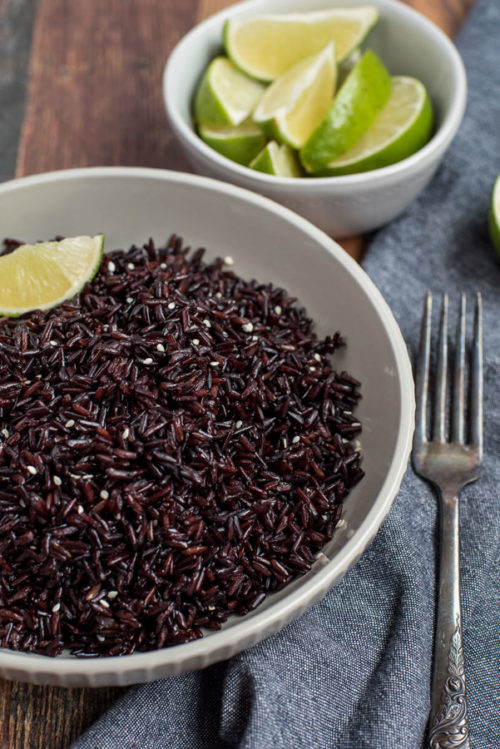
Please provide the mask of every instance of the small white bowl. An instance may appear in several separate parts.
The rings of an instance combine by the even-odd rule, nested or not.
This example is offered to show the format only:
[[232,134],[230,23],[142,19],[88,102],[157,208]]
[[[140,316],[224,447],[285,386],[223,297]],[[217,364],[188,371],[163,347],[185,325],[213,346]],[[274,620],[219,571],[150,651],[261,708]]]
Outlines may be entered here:
[[390,508],[407,465],[413,428],[414,400],[411,368],[403,338],[386,302],[363,270],[332,240],[300,216],[259,195],[207,178],[166,171],[123,167],[70,170],[34,176],[0,185],[0,224],[4,236],[30,242],[55,236],[105,233],[107,249],[127,248],[133,243],[143,244],[150,237],[161,243],[174,231],[192,247],[206,246],[208,257],[232,255],[236,272],[243,277],[274,282],[296,296],[316,322],[318,332],[324,335],[340,329],[348,344],[333,355],[336,368],[346,370],[362,381],[362,399],[356,413],[364,425],[361,438],[365,476],[345,502],[343,517],[345,525],[337,530],[314,569],[265,601],[250,615],[231,618],[220,632],[210,632],[200,640],[168,648],[126,656],[83,659],[64,655],[55,658],[0,649],[0,677],[63,686],[127,685],[203,667],[229,657],[280,629],[326,593],[357,559],[371,541]]
[[428,183],[460,125],[466,103],[466,77],[462,61],[452,42],[432,23],[423,16],[397,0],[368,0],[379,9],[380,19],[367,38],[366,45],[378,53],[392,74],[410,75],[419,78],[427,88],[435,110],[436,128],[434,136],[424,148],[402,162],[370,172],[334,177],[301,179],[279,178],[252,170],[230,161],[206,145],[194,131],[191,113],[194,92],[209,61],[222,51],[222,29],[227,18],[247,18],[266,13],[281,13],[319,9],[340,6],[353,7],[361,4],[359,0],[250,0],[233,5],[202,22],[181,40],[170,55],[164,71],[163,91],[166,110],[173,130],[194,169],[203,174],[234,183],[265,195],[293,209],[336,238],[367,232],[385,224],[402,212]]

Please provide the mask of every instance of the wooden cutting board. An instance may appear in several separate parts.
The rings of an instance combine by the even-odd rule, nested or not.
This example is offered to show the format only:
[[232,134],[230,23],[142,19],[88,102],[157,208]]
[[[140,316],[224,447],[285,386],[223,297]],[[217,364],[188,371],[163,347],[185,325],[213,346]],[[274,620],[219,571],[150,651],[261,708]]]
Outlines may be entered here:
[[[17,111],[26,101],[19,143],[0,143],[0,148],[17,149],[17,176],[65,168],[98,165],[135,165],[190,170],[167,125],[161,94],[161,77],[166,58],[177,41],[194,25],[207,16],[232,4],[231,0],[105,0],[0,0],[0,43],[7,27],[13,32],[18,47],[10,58],[12,69],[0,71],[0,75],[10,75],[15,83],[10,100],[2,103]],[[65,749],[125,691],[121,689],[65,689],[27,685],[17,682],[0,681],[0,749]],[[409,4],[429,17],[452,37],[458,30],[474,0],[406,0]],[[362,256],[363,238],[343,241],[343,245],[357,260]],[[15,33],[23,22],[30,33]]]

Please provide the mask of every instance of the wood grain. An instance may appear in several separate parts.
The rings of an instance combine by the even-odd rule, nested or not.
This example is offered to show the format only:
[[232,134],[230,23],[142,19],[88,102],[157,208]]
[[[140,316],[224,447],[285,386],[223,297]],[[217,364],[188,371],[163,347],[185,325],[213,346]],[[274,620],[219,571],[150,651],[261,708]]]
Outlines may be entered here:
[[[161,96],[161,76],[164,63],[173,45],[194,23],[231,4],[231,0],[110,0],[100,0],[39,0],[32,48],[27,106],[18,153],[17,176],[50,170],[80,166],[124,164],[189,169],[167,126]],[[0,682],[0,714],[5,717],[0,726],[0,749],[67,749],[72,741],[105,710],[123,689],[62,689],[27,685],[16,682]],[[409,4],[432,19],[452,37],[475,0],[407,0]],[[347,251],[359,260],[363,249],[363,239],[354,238],[343,243]],[[24,0],[0,0],[0,14],[10,1],[19,4]]]

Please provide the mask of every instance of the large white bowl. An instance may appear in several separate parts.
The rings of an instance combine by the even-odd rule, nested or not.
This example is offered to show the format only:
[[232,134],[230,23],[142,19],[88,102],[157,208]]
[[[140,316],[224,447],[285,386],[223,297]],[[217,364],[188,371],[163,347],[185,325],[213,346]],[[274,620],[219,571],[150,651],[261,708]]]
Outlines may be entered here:
[[198,668],[229,657],[285,626],[325,593],[358,558],[378,530],[398,490],[407,462],[412,437],[414,402],[412,376],[405,344],[387,304],[363,270],[333,241],[307,221],[266,198],[232,186],[201,177],[159,170],[128,168],[95,168],[50,173],[0,184],[0,225],[4,236],[32,241],[64,235],[105,232],[107,248],[126,247],[152,237],[159,243],[175,231],[194,247],[205,246],[209,256],[233,256],[237,274],[275,283],[288,289],[309,310],[322,334],[339,330],[346,336],[347,348],[335,353],[336,368],[345,369],[361,380],[363,397],[358,411],[363,424],[362,442],[366,475],[346,501],[344,512],[345,525],[324,550],[329,560],[280,592],[269,596],[250,616],[232,618],[221,632],[210,633],[201,640],[147,653],[89,659],[62,656],[58,658],[0,650],[0,677],[69,686],[126,685]]
[[165,106],[172,128],[194,169],[203,174],[234,183],[272,198],[300,213],[328,233],[337,238],[372,230],[390,221],[404,210],[428,183],[456,132],[462,119],[466,98],[466,76],[460,56],[451,41],[430,21],[398,0],[368,0],[379,9],[380,19],[365,43],[380,55],[392,74],[410,75],[421,79],[427,88],[435,110],[436,130],[432,139],[423,149],[399,163],[370,172],[336,177],[299,179],[274,177],[239,165],[222,156],[205,144],[195,133],[191,117],[194,92],[209,61],[222,51],[222,29],[227,18],[247,18],[266,13],[285,13],[341,6],[351,7],[363,4],[358,0],[250,0],[233,5],[202,22],[181,40],[170,55],[165,68],[163,86]]

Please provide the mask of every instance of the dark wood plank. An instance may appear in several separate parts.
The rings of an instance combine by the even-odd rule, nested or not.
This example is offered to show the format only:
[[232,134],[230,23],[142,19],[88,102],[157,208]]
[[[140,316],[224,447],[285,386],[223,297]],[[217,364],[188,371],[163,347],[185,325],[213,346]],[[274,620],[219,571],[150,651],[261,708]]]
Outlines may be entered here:
[[[162,68],[170,50],[180,36],[197,21],[231,4],[232,0],[110,0],[105,3],[96,0],[38,0],[38,12],[32,50],[28,99],[17,164],[17,176],[54,169],[103,164],[141,165],[184,169],[188,168],[167,127],[160,93]],[[26,685],[16,682],[0,682],[0,714],[5,717],[0,729],[0,747],[7,749],[64,749],[123,692],[119,689],[63,689]],[[409,4],[430,17],[452,37],[475,0],[406,0]],[[0,43],[6,8],[15,8],[35,0],[0,0]],[[364,239],[353,238],[343,242],[344,248],[358,260],[362,255]]]
[[164,63],[175,42],[192,26],[196,17],[197,0],[118,0],[74,2],[70,0],[40,0],[33,44],[27,111],[20,145],[17,169],[17,176],[56,169],[82,166],[123,164],[187,169],[187,165],[168,130],[161,97],[161,80]]

